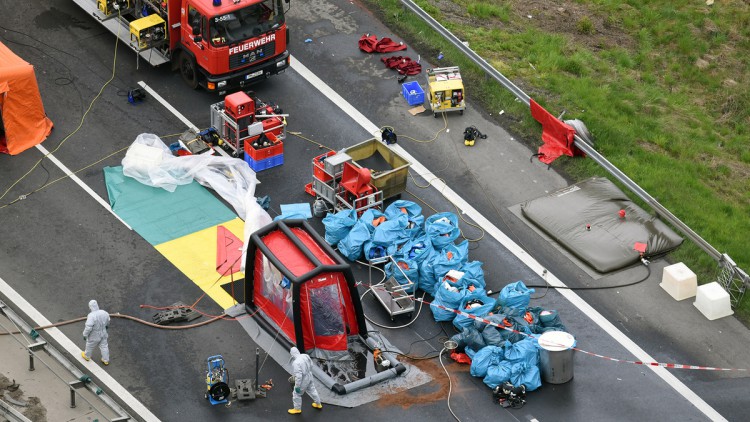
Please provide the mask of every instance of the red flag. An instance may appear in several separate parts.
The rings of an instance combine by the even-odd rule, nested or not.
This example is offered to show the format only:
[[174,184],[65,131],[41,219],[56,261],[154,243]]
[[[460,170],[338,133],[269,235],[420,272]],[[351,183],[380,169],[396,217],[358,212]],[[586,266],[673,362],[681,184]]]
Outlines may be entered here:
[[217,272],[224,276],[230,275],[240,271],[243,242],[230,231],[223,226],[217,226],[217,257],[216,266]]
[[576,155],[584,156],[584,153],[574,146],[574,141],[575,129],[571,126],[556,118],[540,105],[531,98],[530,106],[532,117],[542,124],[543,130],[542,139],[544,143],[539,149],[537,155],[540,161],[546,164],[551,164],[554,160],[562,155],[567,155],[572,157]]

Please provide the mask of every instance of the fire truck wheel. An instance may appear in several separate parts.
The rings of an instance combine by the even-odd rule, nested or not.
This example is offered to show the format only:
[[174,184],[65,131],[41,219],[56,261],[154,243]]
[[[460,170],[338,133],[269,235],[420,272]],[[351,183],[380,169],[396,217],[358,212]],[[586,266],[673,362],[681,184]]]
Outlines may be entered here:
[[195,61],[187,53],[183,53],[180,55],[179,64],[180,72],[182,77],[185,82],[190,88],[195,89],[198,87],[198,78]]

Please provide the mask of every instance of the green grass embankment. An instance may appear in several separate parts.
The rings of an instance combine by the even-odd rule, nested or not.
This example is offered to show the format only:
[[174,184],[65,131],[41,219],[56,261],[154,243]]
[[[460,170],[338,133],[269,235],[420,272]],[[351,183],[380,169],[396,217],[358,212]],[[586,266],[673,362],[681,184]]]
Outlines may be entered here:
[[[703,1],[646,1],[580,0],[576,1],[416,0],[419,5],[553,114],[566,110],[565,118],[580,118],[594,135],[597,150],[719,251],[728,253],[743,270],[750,271],[750,250],[747,239],[750,234],[750,138],[750,5],[746,2],[718,2],[710,7]],[[470,100],[477,101],[504,125],[531,145],[540,144],[540,127],[531,117],[527,108],[501,87],[396,0],[364,0],[393,30],[423,52],[445,55],[444,63],[460,66]],[[687,242],[671,255],[674,261],[683,261],[698,274],[701,283],[715,280],[719,270],[714,260],[692,243]],[[609,175],[592,160],[563,158],[553,164],[573,179]],[[745,299],[736,312],[746,323],[750,318],[750,300]]]

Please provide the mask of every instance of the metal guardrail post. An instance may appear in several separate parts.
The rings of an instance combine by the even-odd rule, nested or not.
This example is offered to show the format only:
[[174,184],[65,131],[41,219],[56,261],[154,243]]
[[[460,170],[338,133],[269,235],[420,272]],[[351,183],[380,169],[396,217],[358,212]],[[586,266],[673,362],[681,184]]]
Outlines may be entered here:
[[47,345],[46,341],[41,341],[29,345],[27,348],[29,355],[29,371],[33,371],[35,370],[34,365],[34,352],[38,350],[42,349]]
[[[727,259],[731,260],[728,255],[721,253],[684,223],[637,184],[577,135],[575,135],[575,146],[610,173],[616,179],[625,185],[642,200],[649,204],[660,217],[664,218],[721,265],[726,265]],[[417,15],[454,46],[468,57],[478,66],[512,93],[520,101],[530,107],[530,97],[449,31],[411,0],[400,0],[403,6]],[[750,276],[744,271],[735,265],[733,269],[734,284],[722,283],[732,296],[732,306],[736,306],[741,300],[746,289],[750,287]]]
[[77,381],[72,381],[68,383],[70,388],[70,407],[75,409],[76,405],[76,401],[75,396],[76,392],[75,390],[79,388],[83,388],[85,386],[85,382],[81,380],[75,380]]

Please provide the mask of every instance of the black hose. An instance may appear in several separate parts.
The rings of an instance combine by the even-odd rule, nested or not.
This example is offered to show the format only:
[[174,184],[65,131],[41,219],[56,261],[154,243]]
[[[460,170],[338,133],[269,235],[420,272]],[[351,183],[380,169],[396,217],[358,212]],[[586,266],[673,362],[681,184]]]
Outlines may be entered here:
[[[598,290],[620,288],[632,286],[641,283],[649,278],[651,274],[651,270],[648,260],[642,259],[644,265],[647,269],[647,274],[642,278],[634,282],[619,285],[607,286],[578,287],[558,286],[554,286],[549,284],[539,285],[526,285],[527,288],[551,288],[555,289],[576,290]],[[500,292],[500,290],[488,294],[489,296],[494,295]]]

